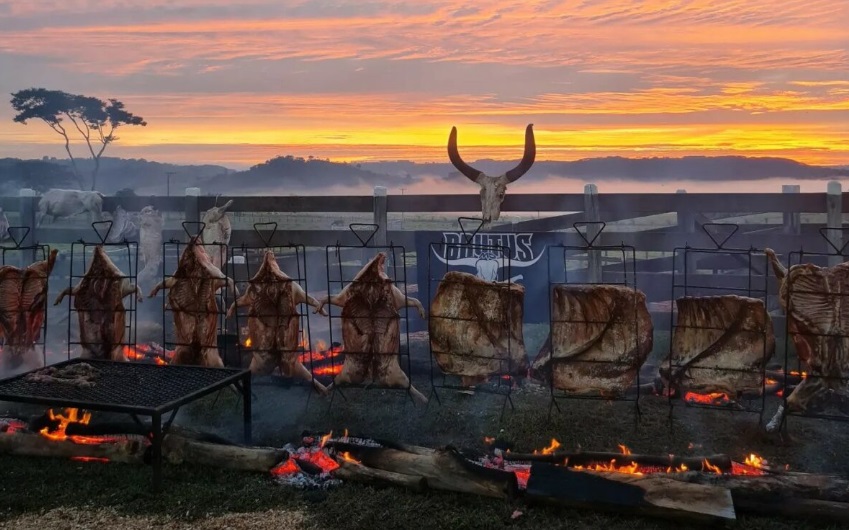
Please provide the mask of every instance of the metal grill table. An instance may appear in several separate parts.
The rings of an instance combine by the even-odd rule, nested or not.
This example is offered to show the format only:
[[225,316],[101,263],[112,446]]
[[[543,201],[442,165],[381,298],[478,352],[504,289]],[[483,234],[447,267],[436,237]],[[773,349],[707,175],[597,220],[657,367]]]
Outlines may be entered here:
[[[161,483],[162,441],[179,408],[185,404],[232,385],[242,391],[245,443],[251,444],[251,375],[249,370],[176,365],[164,365],[85,359],[73,359],[50,366],[54,368],[62,368],[86,362],[98,371],[91,388],[57,382],[33,382],[26,379],[29,374],[43,370],[43,368],[0,380],[0,401],[47,405],[53,407],[71,407],[94,411],[128,413],[140,424],[139,416],[151,416],[151,459],[154,488],[159,491]],[[163,416],[169,412],[170,416],[163,425]]]

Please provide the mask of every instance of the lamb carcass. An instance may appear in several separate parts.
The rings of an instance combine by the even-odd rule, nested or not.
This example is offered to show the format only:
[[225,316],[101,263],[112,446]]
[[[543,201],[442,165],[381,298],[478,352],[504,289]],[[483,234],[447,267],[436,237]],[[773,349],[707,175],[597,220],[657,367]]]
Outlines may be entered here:
[[[849,261],[830,267],[822,267],[809,263],[793,265],[787,270],[781,263],[772,249],[764,249],[780,282],[779,297],[781,305],[787,316],[787,332],[791,334],[797,355],[807,368],[808,374],[786,399],[787,408],[792,412],[801,413],[820,410],[830,402],[836,404],[844,414],[849,413]],[[767,430],[774,431],[780,427],[785,415],[783,404],[767,425]]]
[[527,374],[528,364],[523,335],[523,314],[524,286],[520,284],[487,281],[467,272],[448,271],[440,282],[431,305],[429,323],[429,334],[431,350],[443,373],[461,376],[463,386],[473,386],[484,382],[492,376],[506,374],[523,376]]
[[[300,316],[296,307],[303,302],[318,309],[320,303],[311,296],[307,295],[300,285],[284,273],[280,268],[273,251],[266,251],[260,268],[249,281],[249,285],[244,294],[233,302],[227,313],[227,318],[231,317],[239,307],[249,307],[247,320],[253,358],[249,368],[253,374],[266,375],[272,372],[276,367],[280,367],[282,374],[288,377],[299,377],[311,382],[320,393],[326,394],[327,390],[309,371],[300,361]],[[322,308],[321,313],[326,316],[326,312]]]
[[554,388],[578,395],[599,395],[606,398],[618,398],[633,384],[637,374],[653,348],[653,324],[647,307],[645,294],[637,289],[623,285],[556,285],[553,289],[553,299],[551,332],[532,365],[533,372],[552,382]]
[[215,293],[224,286],[229,286],[234,294],[238,296],[233,280],[227,277],[216,267],[212,264],[209,257],[202,247],[199,236],[194,236],[181,253],[174,275],[157,284],[150,293],[149,297],[154,297],[163,288],[168,289],[167,301],[173,316],[176,338],[175,352],[171,364],[201,365],[209,367],[224,367],[217,346],[217,334],[219,310]]
[[64,289],[56,299],[54,305],[58,305],[67,296],[74,296],[74,307],[77,311],[82,351],[80,358],[107,359],[117,361],[128,361],[123,348],[125,334],[126,312],[122,299],[131,294],[136,294],[138,302],[142,301],[141,290],[130,282],[129,278],[112,262],[102,246],[98,245],[94,249],[93,257],[86,273],[76,286]]
[[229,200],[223,205],[219,207],[215,206],[204,212],[201,220],[204,224],[202,235],[202,240],[205,245],[205,249],[210,256],[213,265],[219,268],[221,268],[227,257],[227,246],[230,240],[232,230],[230,220],[226,210],[232,205],[233,200]]
[[46,299],[48,288],[48,279],[54,267],[58,250],[52,249],[46,260],[36,262],[23,269],[12,266],[0,266],[0,330],[5,342],[2,354],[6,369],[18,369],[22,367],[29,369],[37,368],[43,366],[43,359],[35,353],[35,345],[40,338],[46,311]]
[[676,300],[677,312],[677,325],[672,333],[670,350],[672,369],[667,366],[660,369],[660,374],[665,386],[682,396],[689,392],[701,394],[722,393],[733,399],[744,391],[761,391],[764,365],[774,353],[775,343],[772,321],[762,299],[733,295],[714,296],[683,297]]
[[408,376],[402,370],[399,363],[400,331],[400,315],[398,310],[406,306],[417,308],[421,317],[425,319],[425,311],[419,300],[404,295],[393,283],[385,271],[386,253],[380,252],[361,269],[350,283],[338,294],[326,297],[319,302],[318,312],[328,303],[341,307],[342,331],[345,352],[342,370],[328,387],[328,391],[335,385],[360,384],[369,379],[374,384],[397,388],[407,388],[414,399],[421,403],[427,403],[427,398],[413,386]]
[[142,266],[138,275],[138,283],[147,289],[154,284],[155,279],[161,278],[160,271],[163,261],[163,228],[164,224],[162,214],[152,206],[146,206],[140,212],[139,236]]

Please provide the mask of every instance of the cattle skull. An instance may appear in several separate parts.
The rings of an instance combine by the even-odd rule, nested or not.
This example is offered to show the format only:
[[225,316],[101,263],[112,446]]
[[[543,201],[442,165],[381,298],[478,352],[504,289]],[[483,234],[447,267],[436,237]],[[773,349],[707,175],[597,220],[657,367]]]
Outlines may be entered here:
[[506,193],[507,185],[517,180],[529,170],[535,161],[536,147],[532,128],[534,124],[529,124],[526,129],[524,153],[523,157],[517,166],[502,175],[493,177],[475,169],[464,162],[460,156],[457,147],[457,132],[456,127],[452,127],[449,138],[448,147],[448,153],[450,161],[461,173],[481,187],[482,218],[484,227],[488,226],[493,220],[498,220],[500,216],[500,208]]

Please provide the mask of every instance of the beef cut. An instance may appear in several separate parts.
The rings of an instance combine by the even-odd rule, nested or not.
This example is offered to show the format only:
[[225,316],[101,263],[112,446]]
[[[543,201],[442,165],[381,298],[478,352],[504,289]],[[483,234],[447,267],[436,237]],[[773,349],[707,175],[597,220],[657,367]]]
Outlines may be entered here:
[[123,348],[125,335],[126,311],[123,300],[127,295],[136,294],[138,302],[143,300],[141,291],[110,259],[103,246],[99,245],[94,248],[92,260],[86,273],[76,286],[64,289],[55,300],[54,305],[59,305],[65,296],[74,296],[74,307],[77,312],[82,352],[80,358],[107,359],[117,361],[128,361]]
[[[226,315],[229,319],[239,307],[248,307],[248,329],[253,357],[249,368],[253,374],[266,375],[279,367],[283,375],[289,377],[299,377],[311,382],[318,392],[326,394],[327,390],[319,381],[315,380],[310,372],[300,361],[300,314],[297,309],[302,302],[318,309],[320,303],[311,296],[307,295],[303,288],[281,270],[273,251],[266,251],[260,268],[250,280],[248,287],[244,294],[233,302]],[[322,308],[320,313],[326,316],[326,312]]]
[[219,309],[216,298],[216,292],[227,285],[238,296],[234,282],[211,263],[210,258],[202,246],[199,236],[194,236],[181,254],[174,275],[157,284],[150,293],[150,297],[156,296],[160,289],[168,289],[167,303],[172,313],[176,338],[175,352],[171,364],[201,365],[211,367],[224,367],[217,346],[217,337]]
[[429,323],[429,335],[431,350],[438,365],[444,373],[460,376],[462,386],[472,386],[483,383],[493,376],[505,374],[523,376],[527,375],[528,364],[523,335],[523,315],[524,285],[513,283],[487,281],[469,273],[457,271],[449,271],[442,277],[431,304]]
[[532,373],[552,383],[554,388],[577,395],[597,395],[610,399],[619,397],[633,384],[638,372],[653,348],[653,325],[643,292],[632,287],[612,284],[584,285],[561,285],[554,285],[552,296],[551,332],[532,365]]
[[33,369],[43,366],[43,359],[35,352],[35,344],[39,341],[46,312],[46,300],[48,289],[48,279],[54,267],[58,251],[52,248],[46,260],[36,262],[23,269],[12,266],[0,266],[0,333],[4,341],[2,354],[4,366],[7,370]]
[[[829,405],[836,405],[842,414],[849,414],[849,261],[830,267],[822,267],[809,263],[793,265],[788,269],[783,266],[772,249],[764,249],[780,282],[779,301],[787,316],[787,330],[791,337],[798,357],[808,374],[786,399],[787,410],[797,413],[819,412]],[[783,404],[767,425],[768,430],[773,431],[779,428],[784,419],[785,409]]]
[[681,395],[691,392],[702,394],[723,393],[732,398],[738,397],[740,393],[761,391],[763,379],[763,370],[768,359],[774,354],[775,341],[772,321],[762,299],[733,295],[714,296],[682,297],[676,300],[677,312],[677,324],[672,334],[670,351],[671,361],[671,372],[668,358],[660,373],[666,387]]
[[345,354],[341,372],[336,375],[328,390],[334,385],[359,384],[369,380],[374,384],[395,388],[407,388],[414,399],[420,403],[427,403],[427,398],[413,386],[408,376],[401,368],[399,362],[400,332],[400,315],[398,310],[406,306],[417,308],[421,317],[425,318],[424,308],[418,299],[406,296],[393,283],[385,271],[386,253],[380,252],[366,264],[340,293],[326,297],[319,302],[318,312],[328,303],[341,307],[342,331]]

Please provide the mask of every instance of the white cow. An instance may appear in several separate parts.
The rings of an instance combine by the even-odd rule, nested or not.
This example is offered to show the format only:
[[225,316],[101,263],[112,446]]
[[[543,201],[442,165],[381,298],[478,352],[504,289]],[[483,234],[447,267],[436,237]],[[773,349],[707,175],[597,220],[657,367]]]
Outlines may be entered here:
[[40,199],[36,216],[36,226],[40,226],[45,216],[51,216],[51,221],[58,217],[67,217],[88,212],[93,223],[102,220],[102,207],[103,195],[96,191],[88,191],[57,189],[49,189]]

